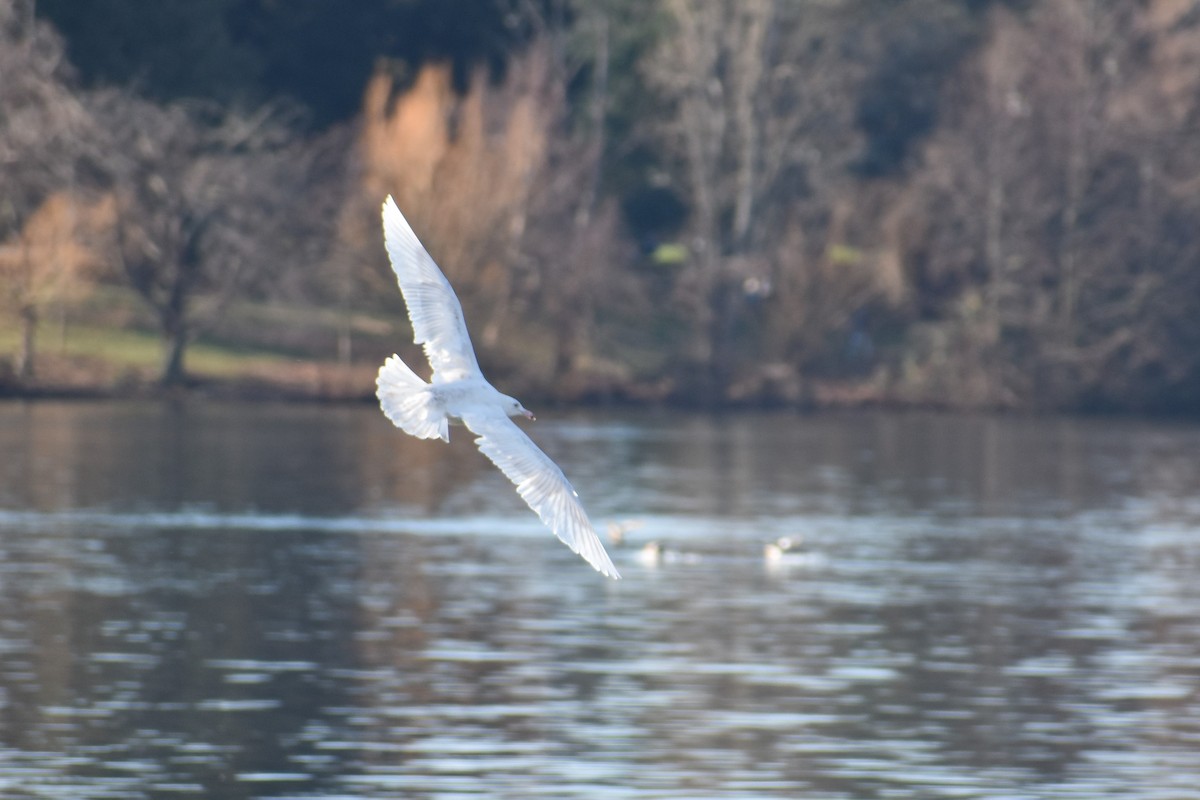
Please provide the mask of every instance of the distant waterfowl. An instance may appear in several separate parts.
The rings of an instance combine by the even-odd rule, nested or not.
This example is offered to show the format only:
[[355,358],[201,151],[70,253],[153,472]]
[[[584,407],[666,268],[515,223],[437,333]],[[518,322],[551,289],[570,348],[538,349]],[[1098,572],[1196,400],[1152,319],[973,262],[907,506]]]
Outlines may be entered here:
[[626,543],[626,534],[631,531],[636,530],[644,526],[644,521],[633,519],[635,520],[609,521],[607,524],[607,537],[610,544],[614,547],[623,547]]
[[656,567],[662,564],[666,558],[669,552],[663,544],[657,541],[652,541],[647,543],[637,551],[636,556],[637,561],[645,566],[652,567]]
[[461,423],[476,435],[476,445],[515,485],[519,495],[557,537],[601,573],[612,578],[620,577],[601,543],[575,491],[558,466],[509,418],[520,415],[532,420],[534,416],[515,399],[499,392],[484,378],[476,359],[459,302],[447,279],[420,242],[390,196],[383,205],[382,214],[386,248],[409,312],[415,343],[421,344],[432,369],[431,383],[424,382],[395,354],[386,360],[377,377],[377,393],[383,413],[398,427],[417,438],[449,440],[449,423]]
[[635,557],[638,562],[644,566],[653,567],[669,564],[697,564],[703,559],[699,553],[679,549],[656,540],[647,543],[637,550]]
[[811,565],[819,562],[823,558],[820,554],[804,547],[802,539],[798,537],[785,536],[766,544],[763,549],[764,558],[768,566]]

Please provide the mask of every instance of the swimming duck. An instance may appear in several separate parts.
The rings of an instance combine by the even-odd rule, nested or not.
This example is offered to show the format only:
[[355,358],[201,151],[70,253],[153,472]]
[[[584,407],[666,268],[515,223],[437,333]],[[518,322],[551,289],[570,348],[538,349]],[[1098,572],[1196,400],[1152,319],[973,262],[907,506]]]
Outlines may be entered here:
[[769,566],[798,565],[811,565],[817,563],[821,560],[820,554],[805,548],[800,537],[784,536],[764,546],[764,559]]
[[666,564],[697,564],[702,560],[702,556],[698,553],[690,551],[683,551],[655,540],[646,543],[635,555],[637,561],[647,567],[656,567]]
[[668,552],[666,548],[661,542],[655,541],[651,541],[646,543],[643,547],[638,550],[636,556],[637,561],[645,566],[656,567],[663,563],[667,556]]

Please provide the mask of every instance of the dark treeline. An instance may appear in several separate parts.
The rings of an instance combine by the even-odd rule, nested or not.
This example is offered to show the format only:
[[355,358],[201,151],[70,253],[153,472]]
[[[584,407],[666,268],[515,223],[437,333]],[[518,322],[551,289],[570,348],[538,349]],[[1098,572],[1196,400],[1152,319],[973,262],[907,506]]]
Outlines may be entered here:
[[[298,3],[269,0],[208,0],[201,2],[134,3],[127,0],[37,0],[37,12],[56,26],[66,39],[70,58],[88,84],[128,85],[159,102],[191,97],[255,105],[284,96],[304,106],[316,128],[351,118],[359,109],[362,90],[379,59],[396,59],[411,66],[435,59],[453,62],[461,89],[472,67],[482,62],[499,71],[516,48],[530,39],[529,12],[520,11],[522,3],[494,0],[356,0],[351,7],[335,0],[308,0]],[[529,4],[535,14],[545,13]]]
[[963,407],[1196,411],[1200,406],[1200,128],[1200,3],[1180,0],[824,0],[436,0],[280,3],[264,0],[142,4],[105,0],[0,0],[0,266],[6,301],[25,332],[15,374],[32,374],[35,325],[49,306],[70,307],[88,283],[125,287],[166,342],[162,379],[184,380],[186,345],[198,337],[268,339],[241,326],[229,307],[250,302],[333,314],[337,340],[309,348],[311,358],[367,363],[381,354],[369,321],[403,314],[378,242],[378,202],[392,192],[460,291],[485,367],[530,390],[571,398],[608,396],[700,403],[905,403]]

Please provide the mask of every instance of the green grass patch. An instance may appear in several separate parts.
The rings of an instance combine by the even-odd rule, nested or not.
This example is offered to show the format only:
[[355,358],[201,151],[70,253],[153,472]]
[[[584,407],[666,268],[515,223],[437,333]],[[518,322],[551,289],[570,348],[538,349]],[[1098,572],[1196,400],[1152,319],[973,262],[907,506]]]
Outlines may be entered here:
[[[118,373],[136,372],[151,377],[156,376],[162,364],[164,351],[162,338],[150,331],[80,324],[67,326],[65,330],[56,323],[39,324],[36,341],[37,355],[102,362]],[[216,377],[233,377],[269,367],[291,364],[293,360],[273,352],[240,346],[222,346],[199,341],[189,346],[185,358],[188,371],[193,374]],[[0,351],[15,357],[20,343],[20,331],[13,318],[0,318]]]

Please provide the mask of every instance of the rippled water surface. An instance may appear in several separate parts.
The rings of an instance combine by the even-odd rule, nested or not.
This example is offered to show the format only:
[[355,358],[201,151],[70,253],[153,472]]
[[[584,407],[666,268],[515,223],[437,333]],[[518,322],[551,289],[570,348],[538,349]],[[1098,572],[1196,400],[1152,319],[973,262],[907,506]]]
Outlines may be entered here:
[[[665,414],[546,414],[531,430],[572,478],[602,531],[611,521],[628,527],[627,543],[612,554],[626,579],[605,581],[542,528],[460,430],[450,446],[407,439],[370,407],[38,403],[0,405],[0,796],[71,798],[1052,798],[1200,798],[1200,427],[1128,421],[890,415],[709,417]],[[762,544],[783,535],[803,536],[810,553],[792,563],[766,563]],[[641,561],[638,550],[653,539],[667,546],[658,562]]]

